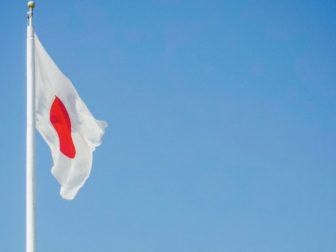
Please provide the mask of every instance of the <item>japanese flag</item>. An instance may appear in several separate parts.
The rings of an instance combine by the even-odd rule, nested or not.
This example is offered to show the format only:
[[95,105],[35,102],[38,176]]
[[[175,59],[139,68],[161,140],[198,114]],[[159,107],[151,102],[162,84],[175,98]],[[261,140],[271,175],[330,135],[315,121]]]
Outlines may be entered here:
[[97,146],[101,144],[102,136],[107,125],[104,121],[99,121],[95,119],[79,96],[71,82],[60,70],[56,65],[43,47],[35,34],[35,81],[36,85],[35,102],[36,127],[49,146],[52,154],[53,162],[52,173],[61,186],[60,194],[64,199],[71,200],[74,198],[89,176],[92,165],[92,158],[93,152]]

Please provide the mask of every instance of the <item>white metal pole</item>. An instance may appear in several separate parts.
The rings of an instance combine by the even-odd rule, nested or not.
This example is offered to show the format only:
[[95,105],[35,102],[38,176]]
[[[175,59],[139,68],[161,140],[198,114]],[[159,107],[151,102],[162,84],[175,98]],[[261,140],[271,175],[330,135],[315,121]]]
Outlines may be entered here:
[[27,40],[27,120],[26,143],[26,252],[35,252],[35,187],[35,171],[34,167],[35,159],[34,155],[35,149],[35,64],[34,60],[35,56],[34,49],[34,39],[33,16],[33,10],[35,5],[33,1],[29,1],[28,4],[29,11],[28,12]]

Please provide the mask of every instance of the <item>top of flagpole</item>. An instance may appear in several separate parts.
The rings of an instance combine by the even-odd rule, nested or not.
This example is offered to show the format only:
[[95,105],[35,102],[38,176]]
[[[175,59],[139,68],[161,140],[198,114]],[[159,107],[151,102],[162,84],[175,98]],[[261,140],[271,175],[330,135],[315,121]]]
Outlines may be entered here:
[[33,1],[29,1],[27,4],[27,6],[29,10],[27,14],[28,16],[28,25],[31,26],[32,24],[33,10],[35,6],[35,2]]
[[29,1],[27,4],[28,8],[32,8],[32,10],[35,6],[35,2],[33,1]]

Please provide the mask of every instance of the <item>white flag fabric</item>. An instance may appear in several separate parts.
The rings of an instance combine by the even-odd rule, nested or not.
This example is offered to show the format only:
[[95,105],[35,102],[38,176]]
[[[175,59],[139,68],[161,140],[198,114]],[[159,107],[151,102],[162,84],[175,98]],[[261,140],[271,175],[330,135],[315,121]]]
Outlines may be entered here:
[[35,102],[36,127],[49,146],[51,150],[53,161],[52,173],[61,186],[60,194],[65,199],[72,200],[90,175],[92,164],[92,154],[96,147],[101,144],[102,136],[107,125],[104,121],[99,121],[95,119],[77,93],[71,82],[59,69],[43,47],[35,33],[35,81],[36,85]]

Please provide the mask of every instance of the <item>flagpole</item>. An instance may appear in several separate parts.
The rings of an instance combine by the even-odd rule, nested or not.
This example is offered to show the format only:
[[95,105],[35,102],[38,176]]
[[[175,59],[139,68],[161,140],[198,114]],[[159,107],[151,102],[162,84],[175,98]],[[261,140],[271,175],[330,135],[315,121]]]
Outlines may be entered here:
[[34,39],[33,16],[33,10],[36,4],[32,1],[28,1],[28,10],[27,16],[28,14],[27,39],[27,120],[26,143],[26,252],[35,252],[35,206],[35,170],[34,166],[35,162],[35,158],[34,154],[35,150],[35,91],[35,64],[34,60],[35,56],[34,49]]

